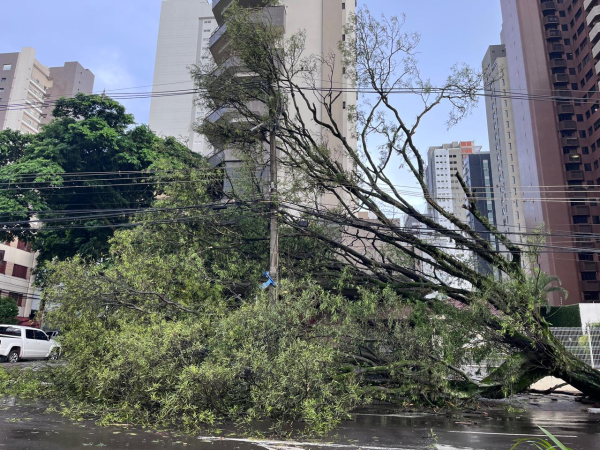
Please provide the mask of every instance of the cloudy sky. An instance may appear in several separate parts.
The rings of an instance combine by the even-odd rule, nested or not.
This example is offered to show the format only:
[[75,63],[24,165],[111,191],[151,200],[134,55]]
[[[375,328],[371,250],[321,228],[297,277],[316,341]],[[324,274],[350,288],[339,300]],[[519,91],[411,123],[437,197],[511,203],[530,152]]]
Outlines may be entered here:
[[[17,51],[26,46],[35,47],[40,62],[49,66],[61,65],[66,61],[79,61],[96,75],[95,91],[131,88],[137,92],[150,90],[153,83],[153,71],[161,0],[3,0],[2,5],[2,23],[0,29],[0,53]],[[435,83],[443,81],[454,63],[464,62],[478,69],[488,46],[500,42],[501,20],[499,0],[368,0],[367,4],[373,13],[400,14],[407,13],[406,31],[417,31],[422,35],[418,58],[424,74]],[[471,116],[449,131],[444,125],[447,111],[442,110],[425,120],[416,142],[424,148],[456,140],[475,140],[488,149],[485,109],[481,107]],[[132,100],[125,104],[140,124],[148,121],[149,100]],[[396,101],[409,109],[412,101],[404,96],[398,96]]]

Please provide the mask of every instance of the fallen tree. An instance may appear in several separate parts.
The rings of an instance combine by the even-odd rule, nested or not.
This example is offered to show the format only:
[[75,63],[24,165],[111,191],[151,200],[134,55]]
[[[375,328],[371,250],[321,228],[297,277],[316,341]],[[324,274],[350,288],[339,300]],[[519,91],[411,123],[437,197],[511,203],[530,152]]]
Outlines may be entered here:
[[[282,221],[297,233],[319,240],[331,250],[326,269],[336,274],[343,270],[364,285],[389,289],[408,298],[417,299],[435,315],[437,306],[451,303],[485,330],[485,339],[508,356],[506,362],[479,384],[464,376],[465,390],[487,396],[503,396],[522,391],[545,375],[558,376],[591,397],[600,397],[600,374],[568,352],[552,334],[540,311],[548,302],[549,291],[558,289],[551,279],[525,260],[544,244],[536,243],[517,245],[484,217],[476,207],[477,196],[470,191],[459,172],[454,175],[464,192],[466,209],[500,245],[496,246],[449,211],[428,191],[424,154],[414,141],[423,120],[442,105],[451,105],[447,126],[457,123],[476,106],[482,75],[466,66],[456,65],[443,84],[434,87],[420,72],[414,55],[420,36],[403,32],[404,21],[396,18],[376,20],[365,7],[351,19],[339,51],[321,55],[306,55],[303,32],[287,40],[280,30],[265,24],[258,26],[251,16],[257,12],[233,6],[228,13],[229,52],[241,61],[243,76],[235,71],[198,67],[193,71],[202,100],[211,111],[226,107],[236,115],[236,121],[202,122],[197,130],[222,148],[237,148],[240,157],[252,158],[270,143],[275,129],[279,163],[288,176],[276,199]],[[388,212],[409,216],[454,247],[482,259],[500,275],[501,281],[478,272],[468,260],[401,226]],[[394,182],[391,174],[401,166],[421,192],[429,208],[451,225],[445,227],[414,207],[407,195]],[[400,110],[392,98],[398,91],[419,97],[423,107],[408,114]],[[365,100],[357,107],[346,100],[359,89]],[[347,85],[336,85],[332,74],[344,70]],[[297,217],[303,217],[319,227],[299,227]],[[355,129],[345,130],[342,120],[346,114]],[[263,103],[263,114],[250,104]],[[378,368],[380,360],[366,358]],[[334,202],[321,202],[325,195]],[[363,218],[366,210],[373,219]],[[420,270],[426,264],[431,270]]]

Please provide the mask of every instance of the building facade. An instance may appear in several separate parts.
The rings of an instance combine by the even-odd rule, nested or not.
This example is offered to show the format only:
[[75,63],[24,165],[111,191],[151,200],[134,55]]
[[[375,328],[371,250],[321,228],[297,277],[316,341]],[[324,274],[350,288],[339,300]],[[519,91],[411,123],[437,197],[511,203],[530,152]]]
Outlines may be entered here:
[[212,62],[212,57],[209,51],[209,40],[217,25],[210,5],[207,0],[163,0],[160,19],[154,76],[153,97],[151,103],[149,126],[157,135],[174,137],[193,151],[200,154],[210,155],[213,151],[206,139],[192,130],[193,125],[203,119],[206,114],[201,105],[197,104],[195,96],[191,93],[187,95],[168,95],[173,91],[192,91],[194,87],[189,66]]
[[[468,155],[481,152],[481,148],[472,141],[462,141],[428,148],[428,163],[426,173],[426,182],[430,195],[439,203],[442,208],[456,216],[460,221],[467,223],[467,214],[463,206],[466,198],[464,192],[455,176],[457,172],[462,175],[464,163]],[[451,222],[436,211],[428,211],[436,222],[447,228],[453,228]]]
[[555,305],[600,301],[600,282],[598,278],[598,265],[597,244],[590,234],[600,232],[600,211],[597,200],[597,186],[600,182],[600,155],[597,151],[600,146],[600,117],[598,101],[598,68],[595,64],[600,58],[599,33],[600,6],[596,0],[555,1],[525,0],[501,0],[503,23],[503,41],[505,45],[511,93],[519,93],[512,103],[514,123],[510,123],[516,139],[526,228],[529,233],[539,227],[551,230],[546,243],[548,251],[541,253],[541,269],[561,279],[562,285],[569,293],[568,298],[558,293],[552,294],[551,302]]
[[516,138],[514,131],[513,99],[507,93],[511,92],[511,87],[505,45],[491,45],[488,50],[482,63],[486,95],[485,99],[491,158],[492,177],[494,181],[494,198],[498,229],[516,244],[525,242],[521,233],[525,233],[525,216],[523,206],[523,192],[521,188],[521,180]]
[[[478,210],[492,225],[496,226],[497,222],[494,188],[495,181],[493,177],[493,161],[489,152],[482,152],[468,155],[465,159],[463,170],[463,176],[465,183],[469,188],[476,200],[476,205]],[[481,237],[489,241],[493,249],[499,249],[496,239],[479,220],[469,212],[467,215],[467,222],[469,226],[481,235]],[[485,261],[482,258],[478,257],[476,262],[478,271],[483,274],[497,276],[492,267]]]
[[[284,31],[284,38],[289,38],[301,32],[305,34],[303,57],[318,55],[333,56],[337,64],[330,66],[323,64],[318,69],[318,73],[314,74],[315,93],[308,93],[309,99],[313,94],[317,108],[316,113],[318,120],[329,121],[326,107],[319,98],[319,90],[323,88],[343,86],[349,82],[344,72],[339,44],[346,39],[344,28],[351,14],[355,12],[355,1],[335,0],[306,0],[301,2],[294,0],[280,0],[276,6],[267,6],[268,2],[264,0],[238,0],[240,6],[254,9],[263,21]],[[239,59],[230,53],[225,14],[234,0],[214,0],[213,5],[213,12],[219,26],[210,39],[210,51],[219,67],[228,70],[236,70],[239,77],[254,76],[238,69]],[[331,107],[332,118],[343,132],[351,146],[356,146],[355,135],[352,124],[348,118],[348,111],[357,103],[357,97],[355,92],[341,92]],[[223,165],[229,171],[239,165],[239,160],[236,156],[236,149],[216,148],[211,163]],[[326,143],[328,132],[313,121],[312,114],[305,105],[300,105],[300,110],[307,128],[315,136],[320,136]],[[207,117],[209,121],[219,121],[227,117],[227,108],[221,108]],[[337,206],[337,199],[331,194],[325,194],[319,204]],[[348,167],[348,160],[344,151],[340,149],[338,162],[344,167]],[[256,106],[263,107],[263,103]]]
[[[41,127],[51,121],[54,101],[62,97],[72,97],[79,92],[91,94],[93,90],[94,74],[77,62],[67,62],[61,67],[47,67],[37,60],[34,48],[23,48],[21,52],[0,54],[0,130],[9,129],[29,134],[35,134],[41,131]],[[19,319],[24,322],[34,315],[39,307],[39,291],[35,289],[33,272],[36,266],[35,255],[27,244],[17,241],[0,243],[0,295],[14,298],[19,308]]]
[[94,81],[94,74],[77,62],[66,62],[63,67],[47,67],[36,59],[36,54],[33,48],[25,47],[20,52],[0,54],[0,130],[10,129],[33,135],[41,130],[41,126],[50,122],[54,102],[62,97],[72,97],[79,92],[92,93]]

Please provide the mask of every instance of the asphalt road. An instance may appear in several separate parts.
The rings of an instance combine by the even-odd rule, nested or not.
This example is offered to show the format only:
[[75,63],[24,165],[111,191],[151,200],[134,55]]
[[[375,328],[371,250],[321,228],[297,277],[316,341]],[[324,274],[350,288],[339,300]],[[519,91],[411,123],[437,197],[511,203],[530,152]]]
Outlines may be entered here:
[[559,396],[554,400],[532,396],[521,400],[531,405],[528,412],[507,413],[505,408],[446,414],[401,413],[374,408],[362,410],[353,416],[353,420],[345,422],[330,436],[320,441],[301,440],[293,441],[254,440],[237,437],[234,429],[219,432],[206,432],[204,436],[185,437],[170,433],[147,430],[122,424],[103,428],[95,426],[92,421],[73,422],[53,413],[45,413],[46,407],[11,398],[0,399],[0,449],[21,450],[54,450],[98,448],[138,450],[179,448],[206,450],[301,450],[354,449],[377,450],[445,450],[460,449],[509,450],[517,439],[541,434],[538,425],[548,429],[574,450],[600,450],[600,416],[586,413],[589,406],[573,402],[572,398]]

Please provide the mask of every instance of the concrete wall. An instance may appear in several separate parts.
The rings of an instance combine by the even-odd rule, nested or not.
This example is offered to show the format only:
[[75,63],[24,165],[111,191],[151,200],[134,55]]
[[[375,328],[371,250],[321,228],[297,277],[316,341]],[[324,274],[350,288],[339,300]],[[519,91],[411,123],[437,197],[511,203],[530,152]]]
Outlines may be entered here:
[[[192,90],[194,86],[190,73],[190,66],[197,63],[209,63],[213,60],[208,51],[208,39],[216,27],[212,9],[207,0],[163,0],[161,13],[155,65],[153,94],[157,94],[176,90]],[[149,123],[151,129],[161,136],[173,136],[194,151],[206,155],[210,154],[212,150],[204,138],[191,131],[193,124],[203,118],[206,113],[201,107],[196,105],[194,94],[152,98]]]

